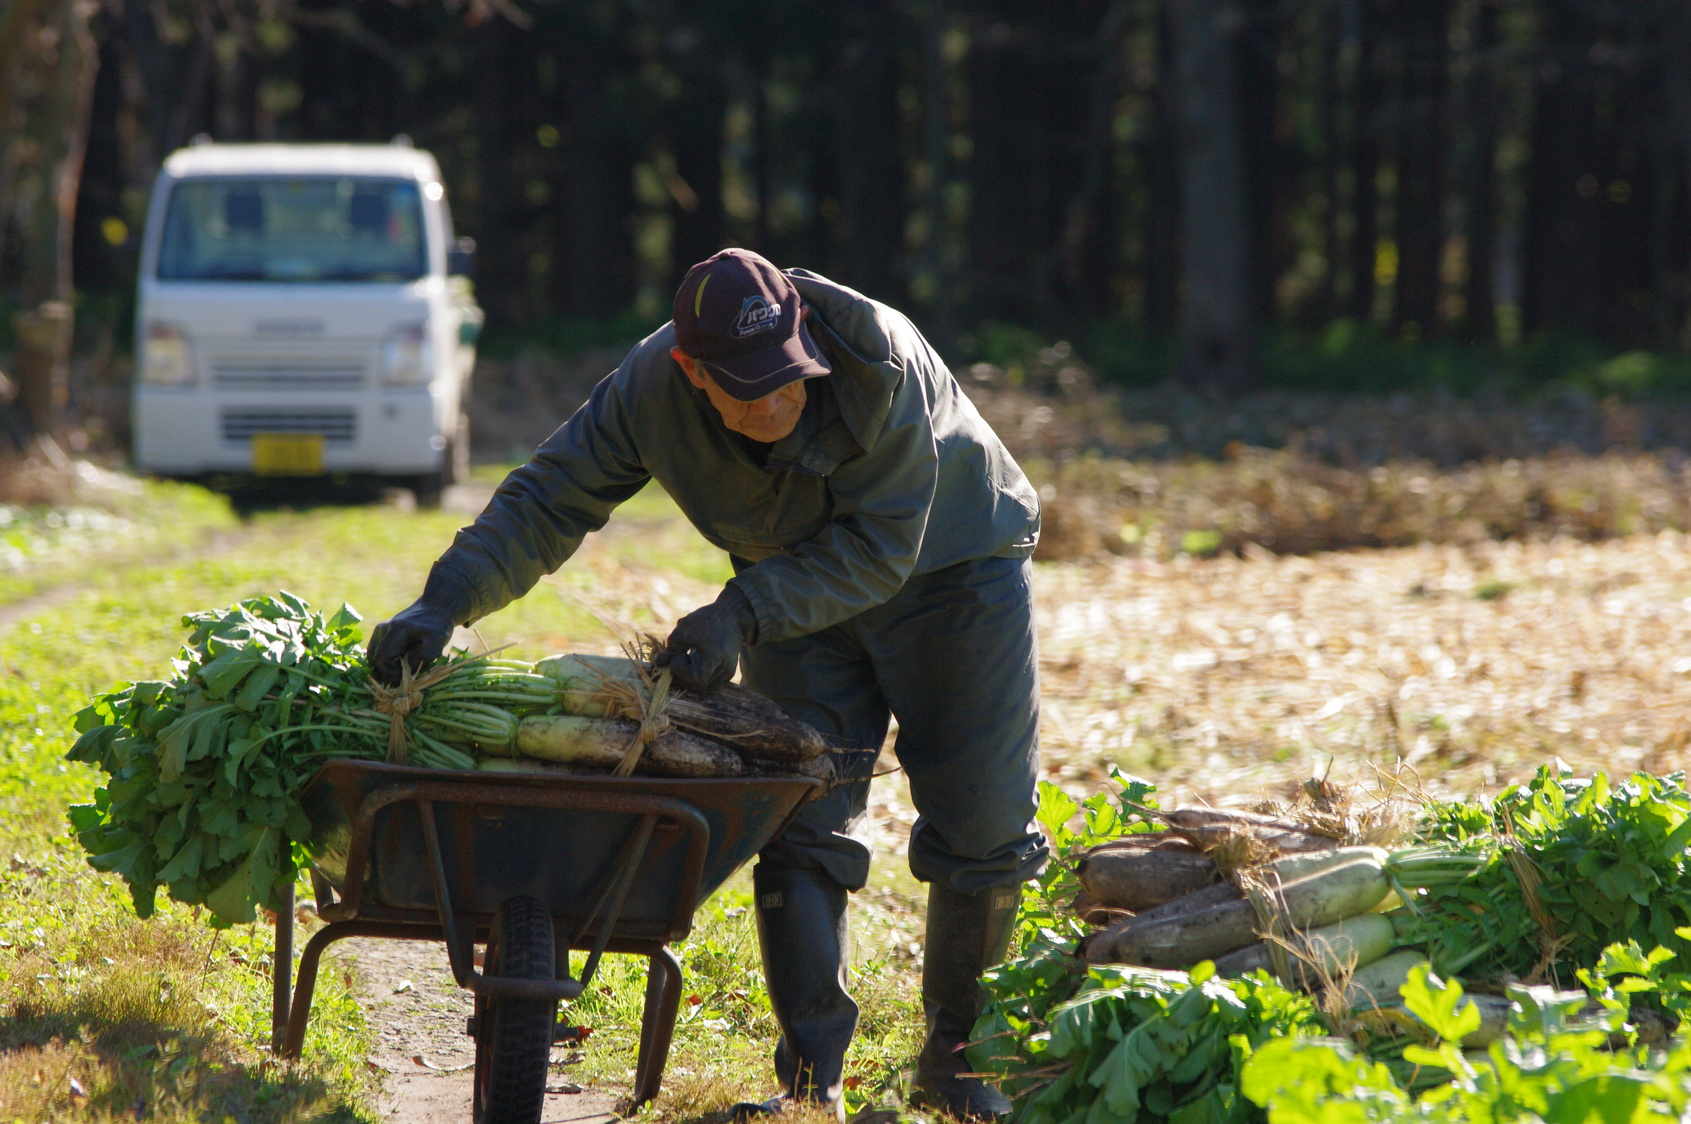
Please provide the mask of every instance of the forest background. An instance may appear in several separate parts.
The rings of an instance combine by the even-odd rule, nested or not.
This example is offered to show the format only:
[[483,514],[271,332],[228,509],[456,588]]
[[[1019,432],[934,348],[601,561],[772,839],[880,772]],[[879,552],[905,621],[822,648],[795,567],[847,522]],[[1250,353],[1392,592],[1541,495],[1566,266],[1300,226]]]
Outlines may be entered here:
[[78,439],[120,443],[138,247],[149,187],[163,157],[201,133],[220,141],[385,141],[403,132],[440,157],[459,228],[478,242],[475,289],[490,319],[483,353],[497,361],[538,347],[565,361],[590,346],[624,344],[662,321],[681,271],[731,243],[829,275],[907,310],[952,360],[992,362],[1017,383],[1044,345],[1063,339],[1105,385],[1181,385],[1231,397],[1257,389],[1374,390],[1579,387],[1600,397],[1685,387],[1691,262],[1691,8],[1671,0],[877,0],[583,0],[525,3],[514,0],[11,0],[0,8],[0,300],[0,352],[12,352],[13,427],[82,426]]
[[[0,1118],[153,1110],[154,1120],[248,1119],[372,1118],[381,1065],[407,1066],[445,1021],[409,985],[369,972],[330,979],[302,1071],[267,1065],[266,933],[206,934],[185,909],[138,926],[118,885],[90,877],[62,817],[94,780],[62,760],[70,718],[91,692],[155,673],[179,641],[179,613],[285,587],[326,606],[352,596],[373,621],[403,606],[475,502],[444,513],[370,504],[232,512],[222,496],[95,470],[61,450],[117,464],[125,457],[135,273],[147,195],[162,159],[193,139],[387,142],[402,132],[439,156],[459,232],[476,238],[475,294],[489,315],[470,404],[482,497],[666,311],[685,266],[730,243],[824,273],[904,309],[934,342],[1040,490],[1041,736],[1047,774],[1080,795],[1098,791],[1111,764],[1158,781],[1172,802],[1239,802],[1319,775],[1407,765],[1452,794],[1495,789],[1554,759],[1580,770],[1671,772],[1691,756],[1691,96],[1691,6],[1680,0],[1050,0],[0,0],[0,669],[0,856]],[[614,647],[710,598],[730,571],[654,489],[485,634],[523,656]],[[684,951],[693,988],[664,1111],[684,1120],[761,1089],[772,1035],[743,885],[720,897]],[[863,898],[865,1027],[851,1063],[866,1097],[913,1056],[920,894],[897,858],[915,811],[895,779],[877,790],[877,882]],[[637,980],[587,1013],[601,1033],[573,1076],[597,1090],[622,1087]]]

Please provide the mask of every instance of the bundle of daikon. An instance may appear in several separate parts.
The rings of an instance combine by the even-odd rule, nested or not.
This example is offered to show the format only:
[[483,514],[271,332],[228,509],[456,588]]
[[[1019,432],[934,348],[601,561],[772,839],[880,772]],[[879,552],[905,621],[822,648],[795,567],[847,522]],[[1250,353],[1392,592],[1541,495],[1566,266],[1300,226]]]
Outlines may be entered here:
[[794,773],[832,782],[835,774],[827,743],[816,730],[794,719],[769,700],[733,683],[709,694],[671,692],[667,676],[633,657],[608,657],[570,654],[550,657],[535,664],[534,671],[557,684],[557,706],[517,722],[513,736],[503,744],[481,744],[479,748],[498,757],[484,758],[479,768],[503,771],[546,771],[545,761],[557,770],[582,773],[633,772],[694,777]]
[[1480,855],[1422,847],[1393,853],[1372,845],[1341,846],[1342,840],[1295,819],[1222,810],[1189,808],[1153,814],[1167,829],[1133,834],[1090,848],[1075,865],[1083,889],[1074,904],[1083,921],[1107,926],[1089,935],[1078,950],[1086,961],[1180,970],[1210,959],[1221,977],[1235,977],[1264,968],[1288,985],[1314,991],[1339,981],[1352,987],[1356,1006],[1371,1007],[1373,993],[1395,998],[1396,986],[1369,965],[1407,973],[1409,958],[1390,955],[1400,942],[1397,924],[1382,911],[1410,897],[1410,891],[1461,882],[1482,862]]

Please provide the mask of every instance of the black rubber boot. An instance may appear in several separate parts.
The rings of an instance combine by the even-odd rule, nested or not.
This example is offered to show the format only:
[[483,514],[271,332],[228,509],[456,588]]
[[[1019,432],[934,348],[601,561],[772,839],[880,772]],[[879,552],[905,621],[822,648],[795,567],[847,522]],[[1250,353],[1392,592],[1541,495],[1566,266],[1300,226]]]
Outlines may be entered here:
[[840,1121],[844,1121],[843,1081],[844,1057],[857,1023],[858,1008],[845,989],[849,942],[846,920],[848,890],[820,871],[758,865],[753,872],[755,909],[766,984],[774,1014],[782,1032],[773,1061],[784,1093],[767,1102],[735,1106],[735,1119],[778,1111],[799,1100],[832,1107]]
[[1007,1097],[978,1078],[959,1076],[971,1070],[963,1051],[986,997],[977,980],[986,969],[1003,961],[1013,931],[1020,898],[1020,887],[995,888],[972,895],[965,895],[938,883],[930,883],[924,949],[922,990],[928,1037],[918,1058],[911,1104],[938,1110],[960,1119],[991,1120],[1007,1115],[1013,1106]]

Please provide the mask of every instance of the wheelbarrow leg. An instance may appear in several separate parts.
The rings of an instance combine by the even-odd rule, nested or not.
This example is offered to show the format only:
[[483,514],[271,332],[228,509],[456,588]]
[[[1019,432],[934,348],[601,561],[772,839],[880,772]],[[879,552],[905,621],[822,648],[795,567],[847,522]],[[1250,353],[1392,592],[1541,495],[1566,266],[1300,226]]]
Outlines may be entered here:
[[280,1055],[289,1025],[292,962],[295,919],[294,886],[290,883],[281,894],[276,917],[273,956],[273,999],[271,1044],[273,1056]]
[[636,1106],[654,1099],[658,1093],[671,1044],[680,1001],[682,974],[680,964],[667,945],[654,953],[650,960],[633,1099]]
[[356,922],[342,922],[329,925],[314,934],[304,948],[300,957],[297,983],[287,1017],[286,1034],[276,1055],[288,1060],[297,1060],[301,1054],[314,994],[321,955],[330,944],[346,937],[362,935],[369,929]]

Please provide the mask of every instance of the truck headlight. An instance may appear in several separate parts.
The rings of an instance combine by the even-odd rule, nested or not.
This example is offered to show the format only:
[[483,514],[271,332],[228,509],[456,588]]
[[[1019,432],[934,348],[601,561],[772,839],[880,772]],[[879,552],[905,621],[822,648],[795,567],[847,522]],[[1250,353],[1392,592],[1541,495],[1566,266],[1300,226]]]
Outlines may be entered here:
[[424,385],[433,379],[432,346],[426,324],[412,324],[396,329],[382,345],[380,367],[381,382],[388,385]]
[[180,387],[192,384],[195,379],[192,349],[186,332],[178,326],[161,322],[152,322],[147,325],[141,368],[141,380],[147,385]]

